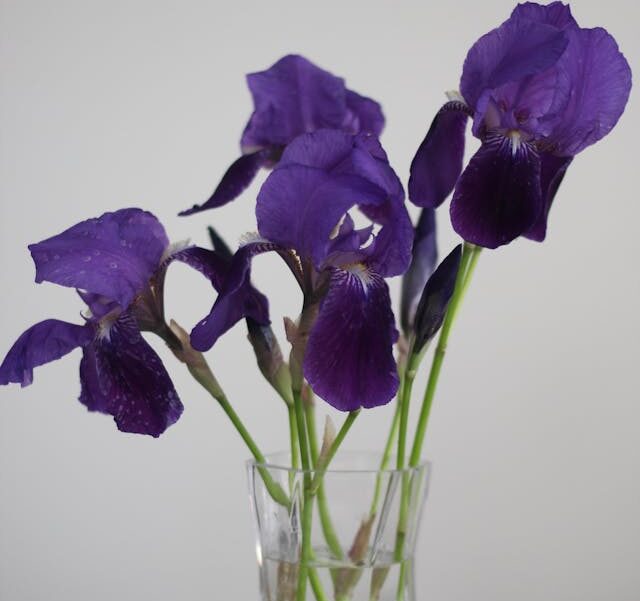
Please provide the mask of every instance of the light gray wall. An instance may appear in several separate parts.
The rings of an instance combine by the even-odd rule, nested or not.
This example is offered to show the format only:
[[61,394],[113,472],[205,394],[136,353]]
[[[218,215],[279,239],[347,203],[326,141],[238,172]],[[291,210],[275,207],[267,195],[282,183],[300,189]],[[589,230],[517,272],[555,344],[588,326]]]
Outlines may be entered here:
[[[33,283],[33,269],[26,245],[104,211],[135,204],[152,210],[163,220],[172,238],[206,243],[205,226],[212,221],[232,241],[255,227],[251,205],[257,186],[231,207],[187,219],[176,218],[177,211],[205,198],[237,152],[237,142],[251,105],[242,74],[267,67],[283,54],[296,50],[345,78],[354,89],[382,100],[389,121],[383,140],[395,167],[406,182],[409,162],[446,90],[456,87],[465,50],[480,35],[506,18],[513,4],[505,0],[438,2],[206,2],[1,0],[0,5],[0,354],[29,325],[48,316],[77,321],[81,305],[71,290]],[[638,272],[638,107],[635,97],[614,133],[574,161],[553,210],[549,238],[543,246],[522,240],[484,257],[454,333],[430,427],[426,452],[435,465],[418,561],[421,598],[442,601],[636,601],[640,596],[639,440],[638,349],[640,290]],[[0,601],[109,601],[258,599],[243,463],[247,453],[217,407],[154,340],[171,371],[186,407],[183,419],[159,440],[119,434],[108,416],[89,415],[77,401],[79,352],[37,371],[33,387],[0,389]],[[286,420],[280,404],[258,375],[242,327],[235,328],[209,355],[231,399],[265,449],[276,450],[286,446]],[[639,53],[638,8],[626,0],[575,0],[572,9],[583,26],[606,25],[637,69]],[[169,276],[169,314],[189,327],[209,309],[212,294],[200,277],[177,265]],[[255,281],[271,296],[276,330],[282,335],[281,315],[295,316],[300,298],[290,276],[274,257],[257,260]],[[391,412],[387,408],[361,417],[348,444],[352,448],[380,447]],[[442,253],[455,244],[443,209],[440,218]]]

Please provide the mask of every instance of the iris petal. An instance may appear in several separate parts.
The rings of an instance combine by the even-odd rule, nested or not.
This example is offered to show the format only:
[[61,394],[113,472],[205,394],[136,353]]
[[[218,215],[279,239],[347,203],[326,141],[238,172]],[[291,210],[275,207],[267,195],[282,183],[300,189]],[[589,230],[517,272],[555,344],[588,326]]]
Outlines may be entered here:
[[410,169],[410,177],[408,187],[410,200],[416,205],[423,207],[438,207],[452,191],[462,170],[464,147],[465,128],[468,115],[459,102],[449,102],[442,107],[434,119],[425,138],[419,147],[412,161]]
[[267,148],[240,157],[227,169],[220,182],[208,200],[201,205],[195,205],[190,209],[185,210],[179,213],[180,216],[188,216],[205,210],[222,206],[235,199],[251,184],[261,167],[268,165],[273,152],[271,148]]
[[244,149],[253,149],[273,145],[284,146],[301,133],[322,128],[332,128],[339,129],[345,118],[347,107],[344,80],[318,67],[303,57],[296,55],[286,55],[267,70],[247,75],[247,80],[254,102],[255,109],[243,134],[241,144]]
[[33,368],[57,360],[76,348],[88,345],[93,337],[93,328],[88,325],[81,326],[54,319],[49,319],[36,324],[25,331],[12,346],[0,367],[0,385],[5,385],[9,383],[19,383],[23,387],[31,384],[33,380]]
[[372,134],[376,136],[380,136],[385,124],[385,119],[380,104],[372,99],[362,96],[352,90],[346,90],[346,99],[348,111],[347,117],[343,125],[343,130],[355,133],[363,132]]
[[449,303],[454,291],[462,253],[462,246],[458,245],[453,250],[438,266],[424,286],[416,312],[415,321],[415,347],[418,352],[433,338],[443,323]]
[[397,337],[388,289],[384,279],[373,273],[367,273],[364,277],[339,269],[332,269],[329,291],[321,304],[318,317],[309,336],[303,367],[305,376],[316,393],[335,408],[344,411],[352,411],[362,407],[372,407],[387,404],[394,396],[398,387],[398,376],[393,353],[393,345]]
[[94,344],[85,347],[80,367],[81,387],[80,401],[90,410],[112,415],[119,429],[124,432],[145,434],[157,437],[178,420],[183,410],[183,406],[159,357],[142,337],[133,319],[125,314],[111,327],[107,337],[98,339]]
[[567,51],[559,62],[559,94],[563,104],[552,109],[558,116],[553,122],[555,126],[549,136],[549,142],[556,153],[566,156],[573,156],[607,135],[613,128],[624,111],[630,93],[632,76],[628,62],[620,51],[614,38],[603,28],[572,30],[568,32],[570,43]]
[[251,285],[250,279],[252,258],[258,254],[274,250],[281,250],[276,245],[265,242],[257,242],[245,245],[236,252],[229,266],[227,274],[218,296],[209,314],[194,327],[191,333],[191,343],[196,350],[205,351],[212,347],[219,338],[241,319],[249,317],[262,326],[270,323],[268,312],[268,300]]
[[454,193],[450,209],[452,223],[456,232],[469,242],[489,248],[495,248],[508,243],[532,227],[544,209],[540,180],[540,159],[538,154],[528,143],[520,143],[517,147],[507,138],[498,135],[488,137],[471,160],[461,176]]
[[508,20],[499,27],[482,36],[472,47],[466,57],[460,84],[460,89],[463,97],[470,106],[475,107],[482,93],[488,89],[494,89],[511,81],[518,81],[528,76],[539,73],[555,65],[567,47],[568,39],[564,32],[552,26],[524,19],[513,18]]
[[51,238],[29,246],[36,268],[36,282],[46,281],[102,295],[116,302],[123,308],[127,307],[140,290],[146,286],[149,279],[157,268],[163,254],[169,243],[163,227],[152,213],[133,208],[104,214],[100,217],[84,221]]
[[541,155],[541,188],[544,201],[544,207],[542,212],[533,226],[524,234],[528,238],[542,243],[546,236],[548,216],[554,199],[559,187],[563,180],[567,170],[573,159],[572,157],[560,157],[545,153]]
[[577,27],[577,23],[572,16],[569,5],[565,5],[560,1],[556,1],[547,5],[543,5],[532,2],[527,2],[518,4],[512,13],[511,18],[516,18],[527,19],[541,23],[547,24],[561,29]]
[[333,230],[348,210],[359,201],[384,202],[385,198],[384,192],[366,180],[354,175],[332,175],[321,169],[300,165],[287,165],[277,169],[267,178],[258,195],[256,211],[259,232],[265,238],[283,247],[294,249],[302,256],[312,258],[318,267],[325,260],[326,246]]
[[421,213],[415,231],[412,253],[411,265],[402,280],[401,305],[401,324],[403,330],[407,336],[412,329],[416,310],[423,289],[435,267],[437,259],[436,226],[435,209],[425,208]]

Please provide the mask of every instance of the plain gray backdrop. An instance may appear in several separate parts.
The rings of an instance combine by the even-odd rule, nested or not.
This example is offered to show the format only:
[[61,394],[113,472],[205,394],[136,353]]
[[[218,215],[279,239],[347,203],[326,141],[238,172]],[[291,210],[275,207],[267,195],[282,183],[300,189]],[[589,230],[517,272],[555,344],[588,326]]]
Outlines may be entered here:
[[[25,245],[57,233],[77,221],[125,206],[139,206],[157,213],[173,239],[206,243],[206,225],[213,222],[234,245],[242,233],[255,229],[253,204],[259,181],[232,206],[190,218],[176,218],[176,212],[206,198],[238,151],[238,139],[252,107],[243,74],[266,68],[285,53],[298,52],[346,79],[351,88],[382,101],[388,121],[382,140],[398,173],[406,183],[410,161],[446,91],[456,87],[465,53],[473,41],[507,17],[513,5],[505,0],[438,2],[210,2],[1,0],[0,5],[0,351],[2,355],[26,327],[49,316],[77,322],[82,305],[72,290],[33,283],[34,270]],[[638,354],[640,290],[638,270],[638,111],[633,92],[630,105],[613,133],[574,160],[553,208],[548,240],[541,245],[523,240],[484,255],[454,331],[428,433],[426,452],[435,465],[417,561],[420,601],[636,601],[640,599],[639,434]],[[36,371],[34,385],[0,389],[0,601],[195,601],[259,599],[243,462],[248,454],[218,408],[155,339],[151,341],[164,358],[186,407],[183,418],[159,440],[118,433],[110,417],[90,414],[77,402],[79,351]],[[209,357],[227,393],[265,450],[286,447],[286,412],[258,374],[242,324],[220,341]],[[582,26],[605,26],[615,36],[634,69],[640,56],[637,7],[627,0],[575,0],[572,10]],[[168,313],[189,328],[210,309],[213,294],[200,276],[178,265],[168,277]],[[270,296],[275,330],[283,338],[282,315],[296,316],[301,298],[289,273],[276,258],[263,257],[255,262],[255,282]],[[392,411],[387,408],[361,416],[346,446],[356,449],[380,449]],[[439,216],[441,253],[446,253],[456,242],[444,207]]]

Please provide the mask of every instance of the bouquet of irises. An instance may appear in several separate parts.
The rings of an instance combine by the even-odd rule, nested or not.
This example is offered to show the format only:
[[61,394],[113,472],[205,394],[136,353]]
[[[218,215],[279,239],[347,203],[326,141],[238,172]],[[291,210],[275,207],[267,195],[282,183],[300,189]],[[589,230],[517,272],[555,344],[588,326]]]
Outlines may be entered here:
[[[165,367],[141,333],[156,333],[226,413],[258,463],[264,463],[264,455],[230,402],[203,355],[237,322],[244,320],[260,371],[285,404],[289,421],[291,465],[317,475],[326,470],[360,411],[395,402],[395,411],[380,465],[384,469],[394,452],[397,468],[420,464],[425,432],[451,329],[482,249],[496,249],[522,236],[541,243],[546,237],[549,212],[568,167],[577,154],[609,133],[623,112],[631,89],[631,71],[612,36],[603,29],[581,29],[566,5],[556,1],[550,5],[520,4],[503,24],[481,37],[466,55],[459,88],[438,111],[411,164],[407,197],[422,210],[415,226],[407,210],[403,186],[379,140],[386,121],[379,103],[347,88],[344,81],[299,55],[285,56],[268,69],[246,76],[255,107],[241,136],[241,155],[227,170],[208,201],[181,212],[181,216],[216,209],[240,197],[262,169],[270,171],[259,190],[255,207],[258,232],[245,237],[234,253],[215,228],[210,228],[211,248],[171,243],[162,225],[151,212],[129,207],[82,221],[59,234],[30,246],[38,283],[46,281],[75,289],[87,306],[84,323],[74,324],[48,318],[20,335],[0,367],[0,384],[31,385],[34,368],[81,348],[79,401],[90,411],[112,415],[120,431],[157,437],[178,420],[184,408]],[[284,354],[271,327],[268,298],[251,284],[252,258],[266,252],[278,253],[301,289],[301,310],[297,320],[285,319],[287,350]],[[164,291],[168,268],[175,260],[187,264],[208,279],[213,287],[211,311],[188,331],[165,316]],[[437,262],[435,211],[452,192],[449,217],[462,242]],[[409,432],[409,410],[415,376],[438,332],[426,388],[413,436]],[[320,451],[310,421],[315,396],[347,415],[339,429],[328,424]],[[402,275],[398,330],[386,279]],[[466,122],[481,145],[463,169]],[[264,471],[268,492],[284,507],[290,503],[288,493]],[[297,579],[297,599],[304,599],[306,584],[314,577],[303,561]],[[305,488],[306,505],[310,505],[319,482],[309,475]],[[313,552],[303,539],[302,560]]]

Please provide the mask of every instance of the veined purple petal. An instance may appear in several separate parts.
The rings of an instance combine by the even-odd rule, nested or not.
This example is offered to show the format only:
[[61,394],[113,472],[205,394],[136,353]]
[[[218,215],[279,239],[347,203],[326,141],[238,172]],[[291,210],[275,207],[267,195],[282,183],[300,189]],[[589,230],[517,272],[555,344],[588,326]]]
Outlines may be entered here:
[[316,66],[302,56],[288,54],[265,71],[249,74],[247,80],[253,99],[255,109],[243,134],[241,144],[244,149],[253,149],[276,145],[284,146],[299,134],[322,128],[330,128],[339,129],[345,118],[347,109],[344,80]]
[[[387,156],[379,141],[374,136],[365,134],[353,135],[334,130],[320,130],[309,134],[300,136],[289,144],[282,156],[279,166],[299,165],[317,168],[333,175],[352,175],[363,179],[379,189],[371,188],[371,194],[363,196],[362,202],[355,203],[372,210],[379,206],[385,212],[389,203],[401,204],[405,198],[401,182],[389,164]],[[384,219],[372,218],[383,224]]]
[[554,26],[559,29],[574,28],[578,26],[572,15],[569,5],[566,5],[559,1],[556,1],[546,5],[542,5],[534,2],[527,2],[518,4],[512,13],[511,18],[529,19],[536,22]]
[[562,104],[554,109],[558,116],[552,122],[554,126],[548,141],[555,153],[565,156],[573,156],[607,135],[613,128],[624,111],[630,93],[632,76],[629,65],[612,36],[603,28],[570,30],[568,33],[570,41],[567,51],[558,63],[560,73],[559,82]]
[[342,128],[355,134],[361,132],[366,133],[370,133],[376,136],[380,136],[385,124],[385,119],[380,104],[370,98],[364,97],[350,90],[346,90],[347,116]]
[[125,314],[111,327],[107,336],[84,348],[82,361],[80,365],[81,389],[80,401],[90,410],[112,415],[119,429],[124,432],[145,434],[157,437],[178,420],[183,410],[183,406],[159,357],[142,337],[133,319]]
[[518,81],[528,76],[543,72],[556,64],[567,47],[568,39],[564,32],[555,27],[527,19],[511,18],[497,28],[481,37],[472,47],[466,57],[460,84],[461,93],[469,106],[475,108],[483,92],[497,88],[511,81]]
[[544,201],[544,207],[543,211],[533,226],[524,234],[528,238],[540,242],[544,240],[546,236],[548,215],[558,189],[564,178],[566,171],[574,157],[559,157],[544,152],[541,156],[541,188]]
[[415,334],[415,350],[419,352],[435,335],[443,323],[449,303],[454,291],[462,253],[462,246],[458,245],[453,250],[440,264],[428,280],[421,294],[420,300],[416,311],[414,328]]
[[33,368],[57,360],[78,347],[83,347],[90,343],[93,337],[93,328],[89,325],[77,325],[58,320],[50,319],[38,323],[26,330],[18,339],[11,348],[0,366],[0,385],[5,385],[11,383],[19,383],[23,387],[31,384],[33,380]]
[[258,195],[256,210],[259,233],[265,238],[285,248],[295,249],[301,256],[312,258],[317,266],[321,265],[325,258],[326,246],[333,230],[348,210],[357,203],[363,201],[384,202],[385,196],[378,187],[357,176],[349,175],[333,175],[317,168],[291,164],[277,169],[269,175]]
[[401,307],[401,324],[404,332],[407,336],[413,327],[416,311],[420,297],[427,281],[433,272],[436,265],[437,257],[436,228],[435,209],[425,208],[421,213],[415,231],[410,268],[402,278]]
[[398,376],[393,353],[393,345],[397,337],[388,289],[384,279],[373,272],[359,275],[333,268],[329,290],[322,303],[319,314],[310,334],[303,364],[304,374],[314,392],[338,410],[347,411],[383,405],[392,400],[398,388]]
[[196,350],[205,351],[211,348],[220,336],[229,330],[236,323],[245,317],[249,317],[262,326],[270,323],[268,311],[268,300],[252,286],[250,281],[251,267],[251,262],[254,256],[264,252],[281,250],[278,246],[267,242],[257,242],[248,244],[240,248],[233,257],[223,284],[216,300],[209,314],[194,327],[191,333],[191,343]]
[[435,117],[425,138],[417,150],[410,167],[409,198],[416,205],[423,207],[438,207],[452,191],[461,172],[463,162],[465,129],[469,111],[461,102],[448,102],[440,110]]
[[152,213],[133,208],[104,214],[100,217],[84,221],[51,238],[29,246],[36,268],[36,283],[47,281],[101,295],[116,302],[123,308],[127,307],[139,291],[146,286],[149,279],[157,268],[163,254],[169,243],[163,227]]
[[537,152],[527,143],[521,143],[516,146],[507,138],[500,136],[491,136],[485,140],[464,171],[456,187],[450,209],[452,223],[455,230],[465,240],[486,248],[495,248],[508,243],[531,228],[542,212],[544,204],[540,184],[540,159]]
[[244,131],[241,142],[244,153],[275,145],[284,147],[298,135],[324,128],[340,130],[353,134],[363,132],[379,135],[384,124],[384,118],[377,102],[346,89],[344,80],[320,68],[301,56],[288,54],[267,70],[248,75],[247,80],[254,102],[254,111]]
[[180,216],[188,216],[209,209],[223,206],[238,197],[251,183],[257,174],[260,168],[269,164],[274,151],[270,147],[252,153],[243,155],[239,158],[227,169],[220,182],[208,200],[201,205],[196,205],[179,213]]

